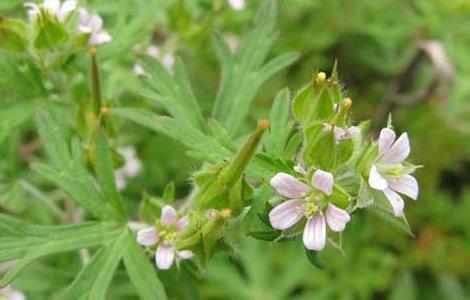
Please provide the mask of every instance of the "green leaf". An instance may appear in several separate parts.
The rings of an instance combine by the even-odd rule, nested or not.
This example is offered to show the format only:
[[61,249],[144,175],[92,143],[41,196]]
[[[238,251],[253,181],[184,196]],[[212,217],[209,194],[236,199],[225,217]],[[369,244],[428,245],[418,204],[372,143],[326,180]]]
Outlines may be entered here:
[[277,36],[274,31],[276,18],[276,6],[274,1],[266,1],[262,6],[258,12],[253,25],[253,29],[247,34],[242,43],[243,47],[239,53],[231,54],[226,45],[219,36],[215,36],[214,42],[221,65],[222,70],[221,83],[219,87],[213,112],[213,116],[227,129],[231,136],[238,134],[240,128],[248,112],[254,98],[261,85],[275,73],[293,62],[298,56],[293,53],[284,54],[264,64],[269,51]]
[[334,166],[336,155],[336,142],[333,130],[325,131],[322,123],[314,123],[308,127],[305,131],[306,141],[303,152],[303,159],[305,163],[309,166],[314,166],[321,169],[326,170],[331,170]]
[[[35,163],[31,166],[33,170],[42,176],[53,182],[75,200],[83,206],[86,210],[99,219],[106,220],[121,220],[121,218],[114,208],[108,205],[98,189],[96,181],[82,169],[76,167],[72,169],[74,171],[61,172],[61,171],[40,163]],[[76,173],[72,172],[77,171]]]
[[91,260],[78,275],[69,287],[65,290],[63,294],[59,296],[59,299],[64,300],[74,300],[78,299],[83,300],[105,300],[108,287],[112,279],[114,273],[126,249],[126,243],[128,239],[128,233],[124,232],[112,242],[98,250],[93,256]]
[[187,73],[181,60],[177,57],[174,69],[174,75],[172,76],[167,69],[154,59],[149,57],[142,57],[144,63],[149,74],[149,78],[147,78],[146,83],[147,88],[141,93],[146,97],[150,97],[150,99],[164,106],[165,108],[174,118],[188,126],[200,129],[204,127],[205,122],[203,118],[202,113],[189,81]]
[[119,214],[123,221],[127,220],[127,218],[122,199],[116,188],[115,182],[114,171],[110,150],[108,144],[108,140],[106,134],[104,130],[100,130],[97,137],[96,148],[96,163],[95,163],[97,178],[103,191],[104,197],[115,209]]
[[38,119],[37,123],[41,140],[51,161],[56,167],[60,168],[61,166],[69,164],[71,158],[69,153],[69,149],[65,140],[63,136],[63,133],[58,125],[54,122],[52,120],[49,115],[42,112],[38,114]]
[[49,255],[98,245],[114,239],[122,232],[122,228],[114,223],[105,223],[87,222],[80,224],[56,226],[42,226],[29,224],[8,216],[0,215],[0,262],[8,261],[16,259],[21,259],[18,263],[4,275],[0,283],[3,286],[9,283],[26,267],[36,260]]
[[284,89],[276,95],[271,111],[270,116],[270,121],[271,125],[270,128],[269,133],[265,135],[263,142],[267,153],[272,155],[276,157],[282,157],[285,150],[286,144],[293,127],[293,123],[289,121],[290,95],[288,89]]
[[135,242],[135,238],[132,233],[129,232],[127,240],[127,246],[123,256],[123,260],[129,277],[137,292],[141,299],[146,300],[161,300],[166,299],[165,289],[157,276],[155,267],[144,254],[142,248]]

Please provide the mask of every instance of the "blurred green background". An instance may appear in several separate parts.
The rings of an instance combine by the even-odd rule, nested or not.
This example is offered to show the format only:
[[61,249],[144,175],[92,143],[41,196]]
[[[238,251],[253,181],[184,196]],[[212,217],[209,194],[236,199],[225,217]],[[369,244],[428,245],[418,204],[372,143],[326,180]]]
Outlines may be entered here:
[[[293,50],[302,54],[299,60],[265,84],[259,93],[246,128],[251,128],[257,118],[267,116],[272,98],[279,89],[287,87],[294,91],[310,78],[314,70],[330,71],[335,59],[346,91],[354,101],[353,114],[356,119],[373,119],[375,128],[385,126],[388,113],[393,112],[393,124],[399,132],[409,132],[412,148],[411,158],[414,163],[425,166],[415,174],[421,186],[418,202],[407,201],[406,213],[416,238],[406,236],[366,212],[361,212],[352,221],[345,235],[343,255],[331,247],[319,255],[326,266],[324,270],[314,269],[305,258],[300,243],[266,244],[234,233],[234,239],[239,248],[235,257],[218,256],[210,264],[197,287],[202,299],[450,299],[470,299],[470,10],[470,0],[280,0],[278,4],[278,23],[279,37],[271,56]],[[197,95],[208,115],[219,79],[219,69],[211,43],[212,32],[220,33],[235,46],[249,25],[262,1],[246,0],[245,10],[235,10],[224,0],[115,0],[78,1],[98,12],[105,18],[105,27],[111,31],[114,41],[109,47],[121,47],[119,54],[102,61],[105,96],[127,106],[147,105],[136,94],[137,80],[131,71],[136,59],[136,44],[144,48],[154,44],[165,52],[180,55],[187,67]],[[158,195],[170,180],[176,183],[178,196],[183,197],[189,188],[189,177],[198,164],[184,155],[185,149],[168,138],[127,123],[121,130],[122,144],[136,146],[137,155],[144,165],[138,176],[130,180],[124,192],[130,206],[137,206],[143,191]],[[39,276],[48,276],[67,283],[73,274],[56,268],[43,269],[21,276],[16,287],[33,290],[27,299],[41,299],[51,287],[38,281]],[[18,214],[27,214],[28,203],[16,199],[25,199],[22,189],[2,185],[0,199],[3,209]],[[0,3],[2,14],[14,16],[26,16],[20,0],[5,0]],[[16,160],[15,174],[26,172],[26,167]],[[196,287],[184,286],[188,299]],[[117,294],[126,289],[125,285],[112,290]],[[14,150],[13,137],[8,140]],[[14,155],[12,149],[3,155]]]

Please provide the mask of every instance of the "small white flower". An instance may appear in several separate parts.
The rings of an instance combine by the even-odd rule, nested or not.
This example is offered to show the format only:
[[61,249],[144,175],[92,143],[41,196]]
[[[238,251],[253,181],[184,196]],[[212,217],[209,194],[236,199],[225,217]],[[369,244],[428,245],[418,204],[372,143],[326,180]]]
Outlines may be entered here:
[[325,247],[326,241],[326,223],[332,231],[338,232],[343,231],[350,218],[349,214],[344,210],[337,207],[328,200],[333,191],[334,179],[331,173],[320,170],[316,170],[311,181],[311,186],[300,181],[291,175],[284,173],[278,173],[270,181],[271,186],[281,195],[290,199],[273,208],[269,214],[270,222],[274,229],[285,230],[292,227],[305,217],[307,219],[303,235],[303,243],[307,249],[319,251]]
[[149,46],[146,52],[148,56],[149,56],[155,59],[159,59],[160,53],[160,49],[156,46],[152,45],[154,46]]
[[379,150],[378,156],[371,167],[369,175],[369,185],[373,188],[383,192],[391,204],[394,212],[394,215],[398,217],[403,215],[404,201],[399,193],[407,196],[414,200],[417,199],[419,191],[418,183],[414,177],[405,172],[402,163],[408,156],[410,152],[410,148],[408,136],[405,132],[397,139],[394,131],[388,128],[381,129],[381,131],[378,142]]
[[71,12],[75,10],[77,6],[77,2],[74,0],[67,0],[63,3],[59,0],[46,0],[41,4],[28,2],[23,5],[28,8],[28,12],[30,16],[38,16],[41,12],[41,7],[45,11],[51,15],[56,17],[58,21],[63,23],[67,18]]
[[232,34],[226,34],[224,37],[225,42],[227,43],[228,47],[232,53],[234,53],[239,49],[240,43],[239,38],[236,36]]
[[0,290],[0,299],[9,300],[26,300],[26,297],[22,292],[14,290],[9,286],[6,287],[1,289]]
[[117,151],[124,158],[124,162],[123,166],[115,171],[115,179],[118,190],[123,190],[127,186],[127,182],[126,178],[131,178],[136,177],[142,168],[142,164],[137,155],[136,148],[132,146],[126,147],[118,148]]
[[134,64],[134,65],[132,70],[135,75],[140,76],[148,76],[148,74],[145,70],[143,66],[139,64]]
[[179,251],[176,247],[176,242],[178,239],[181,232],[186,228],[189,223],[189,219],[187,217],[177,218],[177,211],[172,207],[167,205],[162,208],[162,216],[158,227],[150,227],[139,231],[137,235],[137,242],[146,247],[157,245],[155,260],[156,264],[159,269],[166,270],[171,267],[176,257],[180,259],[190,259],[194,257],[193,252],[186,250]]
[[229,5],[233,8],[231,9],[238,10],[236,11],[244,10],[246,5],[245,2],[245,0],[228,0]]
[[[342,127],[334,126],[333,131],[335,136],[335,140],[338,142],[344,141],[350,139],[357,137],[360,133],[360,128],[356,126],[351,126],[343,128]],[[332,126],[329,124],[324,123],[324,130],[326,131],[331,130]]]
[[90,14],[86,9],[81,9],[79,15],[79,22],[78,31],[81,33],[90,34],[89,41],[89,46],[96,46],[101,44],[108,43],[112,41],[112,37],[107,31],[103,30],[103,20],[99,15],[95,14]]
[[175,57],[173,54],[173,53],[168,52],[161,58],[161,62],[164,67],[171,72],[173,69],[173,68],[175,61]]

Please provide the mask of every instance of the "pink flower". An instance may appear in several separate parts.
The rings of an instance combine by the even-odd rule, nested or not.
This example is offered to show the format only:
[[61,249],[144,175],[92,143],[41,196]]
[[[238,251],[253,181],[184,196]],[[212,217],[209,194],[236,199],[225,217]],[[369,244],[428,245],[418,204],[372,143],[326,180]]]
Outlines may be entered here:
[[283,230],[290,228],[306,217],[306,223],[303,235],[303,242],[306,248],[310,250],[321,250],[325,247],[326,241],[326,223],[332,231],[339,232],[343,231],[350,218],[349,214],[344,210],[337,207],[328,200],[333,191],[334,179],[332,174],[318,169],[314,174],[311,181],[311,186],[300,181],[291,175],[284,173],[278,173],[270,181],[271,186],[281,195],[290,199],[273,208],[269,214],[270,222],[274,229]]
[[89,46],[95,46],[110,42],[112,41],[112,37],[107,31],[103,30],[103,20],[99,15],[95,14],[90,14],[86,9],[81,9],[79,15],[79,22],[78,31],[81,33],[90,34],[89,41]]
[[379,154],[370,170],[368,182],[371,187],[383,192],[392,206],[394,215],[398,217],[403,215],[404,201],[400,194],[406,195],[415,201],[418,197],[419,189],[416,179],[405,170],[402,163],[408,156],[410,152],[410,148],[408,136],[405,132],[397,139],[394,131],[388,128],[381,129],[381,131],[378,142],[379,150]]
[[157,245],[155,260],[157,267],[160,269],[166,270],[170,268],[176,258],[183,259],[190,259],[194,256],[193,252],[186,250],[178,251],[175,244],[181,232],[185,229],[189,222],[189,218],[185,217],[177,219],[177,211],[172,207],[167,205],[162,208],[162,215],[158,228],[152,227],[140,230],[137,235],[137,242],[146,247]]

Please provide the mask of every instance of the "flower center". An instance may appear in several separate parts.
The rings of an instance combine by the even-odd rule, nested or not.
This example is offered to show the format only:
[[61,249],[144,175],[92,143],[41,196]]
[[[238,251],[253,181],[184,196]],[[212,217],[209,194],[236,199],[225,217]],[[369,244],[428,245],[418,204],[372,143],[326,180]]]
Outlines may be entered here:
[[385,168],[386,174],[391,177],[397,178],[398,179],[404,176],[404,169],[402,165],[403,164],[397,164],[389,167],[387,167]]
[[320,211],[320,207],[317,205],[313,199],[308,199],[304,205],[305,216],[308,218],[312,217],[314,215]]
[[161,240],[163,244],[168,246],[170,245],[174,245],[176,242],[178,235],[176,231],[174,229],[170,228],[165,228],[161,230],[160,229],[159,235]]

